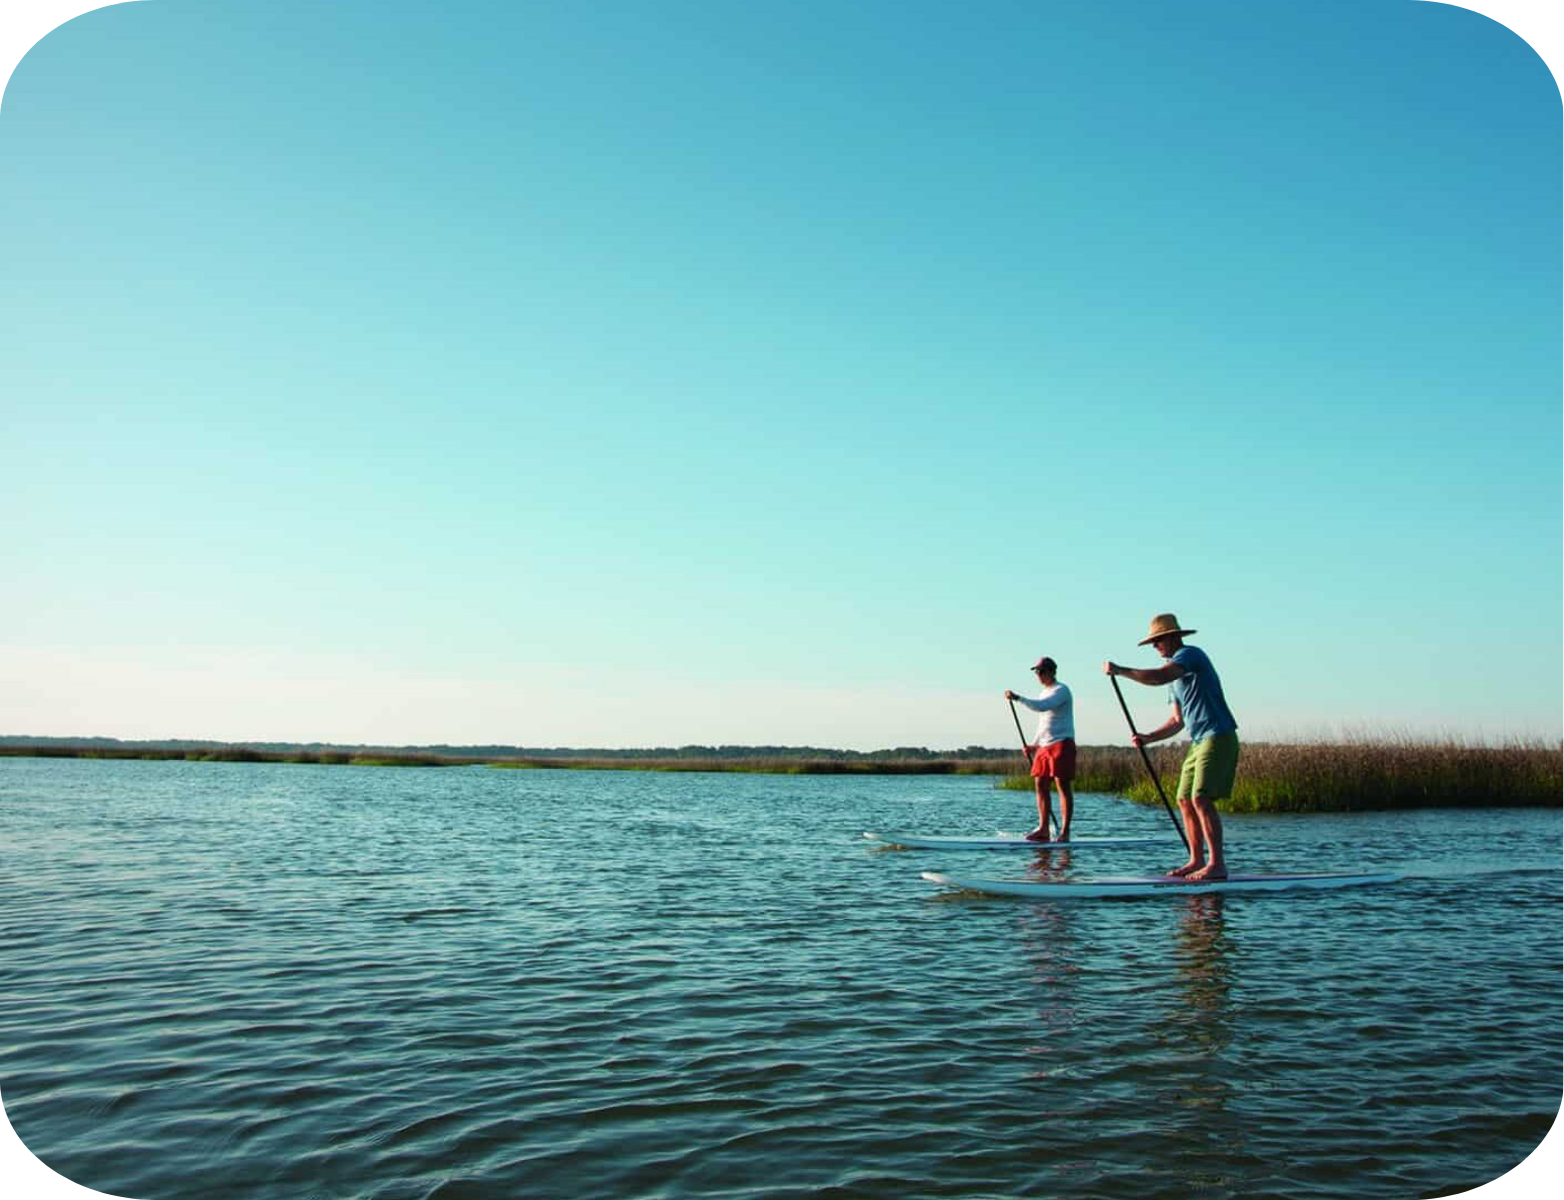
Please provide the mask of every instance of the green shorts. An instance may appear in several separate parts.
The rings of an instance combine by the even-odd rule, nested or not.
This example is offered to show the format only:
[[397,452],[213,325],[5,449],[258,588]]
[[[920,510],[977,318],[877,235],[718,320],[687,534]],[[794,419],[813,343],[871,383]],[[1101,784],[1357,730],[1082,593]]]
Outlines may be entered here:
[[1183,762],[1177,794],[1180,800],[1200,796],[1212,801],[1231,797],[1239,756],[1239,739],[1235,732],[1211,736],[1199,742],[1192,743]]

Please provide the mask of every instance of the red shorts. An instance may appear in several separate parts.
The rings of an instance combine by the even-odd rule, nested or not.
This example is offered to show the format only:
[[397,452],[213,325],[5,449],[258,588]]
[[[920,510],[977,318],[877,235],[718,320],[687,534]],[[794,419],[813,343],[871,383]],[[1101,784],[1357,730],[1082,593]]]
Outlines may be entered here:
[[1065,739],[1036,749],[1032,755],[1031,776],[1035,778],[1052,778],[1068,782],[1074,779],[1076,767],[1076,742],[1072,739]]

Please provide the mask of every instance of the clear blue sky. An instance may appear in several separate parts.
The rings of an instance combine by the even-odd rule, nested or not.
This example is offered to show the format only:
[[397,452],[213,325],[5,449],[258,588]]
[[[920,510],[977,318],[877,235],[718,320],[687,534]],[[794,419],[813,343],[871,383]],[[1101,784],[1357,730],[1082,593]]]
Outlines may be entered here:
[[[1075,690],[1082,741],[1125,737],[1102,660],[1155,663],[1136,643],[1154,612],[1175,610],[1215,659],[1247,737],[1361,733],[1558,737],[1561,715],[1560,94],[1547,65],[1524,40],[1482,14],[1417,0],[1228,0],[484,3],[145,0],[91,11],[48,34],[20,61],[0,101],[0,407],[6,580],[0,591],[0,733],[398,743],[1008,745],[1015,733],[1001,695],[1046,651]],[[1139,720],[1155,724],[1166,698],[1135,688]]]

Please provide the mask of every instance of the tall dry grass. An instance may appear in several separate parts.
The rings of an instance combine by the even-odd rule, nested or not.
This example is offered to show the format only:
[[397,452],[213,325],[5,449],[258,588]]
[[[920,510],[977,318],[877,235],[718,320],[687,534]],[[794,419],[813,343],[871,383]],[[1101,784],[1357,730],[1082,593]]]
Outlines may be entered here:
[[[1225,812],[1272,812],[1353,811],[1432,807],[1559,806],[1564,795],[1564,742],[1519,739],[1499,744],[1473,744],[1451,739],[1433,741],[1407,736],[1387,735],[1332,742],[1260,742],[1243,744],[1234,794],[1218,806]],[[1139,756],[1133,748],[1083,747],[1078,762],[1077,790],[1120,793],[1142,803],[1161,803]],[[1179,773],[1187,743],[1164,743],[1147,748],[1169,800],[1175,800]],[[1022,777],[1006,785],[1031,788],[1030,781]]]

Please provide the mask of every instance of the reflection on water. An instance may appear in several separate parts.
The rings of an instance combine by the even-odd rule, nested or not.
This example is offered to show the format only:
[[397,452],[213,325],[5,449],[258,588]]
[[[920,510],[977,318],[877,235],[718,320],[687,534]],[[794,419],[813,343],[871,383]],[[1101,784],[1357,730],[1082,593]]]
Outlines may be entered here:
[[[1031,976],[1039,987],[1042,1000],[1036,1012],[1041,1036],[1035,1052],[1046,1052],[1048,1046],[1082,1035],[1079,999],[1076,986],[1081,969],[1076,939],[1072,932],[1072,910],[1068,904],[1028,904],[1018,918],[1018,939],[1027,952]],[[1026,879],[1038,881],[1065,879],[1071,868],[1070,849],[1038,850],[1026,867]]]
[[1165,1014],[1160,1024],[1166,1036],[1181,1043],[1187,1092],[1180,1101],[1188,1106],[1221,1110],[1233,1093],[1222,1056],[1232,1040],[1231,996],[1234,965],[1238,958],[1226,933],[1223,895],[1206,894],[1187,897],[1175,928],[1174,975],[1180,1003]]
[[[1073,925],[1074,915],[1067,904],[1028,904],[1016,914],[1016,938],[1025,955],[1029,976],[1036,988],[1034,1008],[1038,1036],[1027,1052],[1040,1057],[1032,1073],[1042,1077],[1052,1073],[1058,1067],[1058,1057],[1049,1057],[1049,1049],[1068,1044],[1089,1032],[1083,1026],[1080,982],[1082,948]],[[1067,851],[1040,851],[1028,867],[1027,876],[1035,879],[1060,878],[1068,868],[1070,855]]]
[[1176,938],[1177,974],[1191,1013],[1201,1016],[1202,1041],[1214,1053],[1226,1046],[1228,1039],[1225,1033],[1228,1021],[1233,956],[1226,928],[1223,895],[1206,893],[1188,896],[1178,922]]
[[1150,1024],[1150,1031],[1167,1048],[1156,1089],[1162,1101],[1167,1135],[1204,1151],[1191,1159],[1183,1186],[1198,1193],[1234,1195],[1234,1164],[1247,1158],[1250,1133],[1247,1120],[1232,1105],[1242,1097],[1248,1074],[1240,1054],[1230,1054],[1237,1018],[1233,998],[1243,951],[1229,930],[1226,905],[1230,898],[1217,894],[1183,896],[1173,929],[1171,976],[1173,999]]
[[1026,874],[1027,878],[1038,881],[1056,881],[1064,878],[1072,865],[1072,851],[1067,848],[1038,850],[1027,865]]

